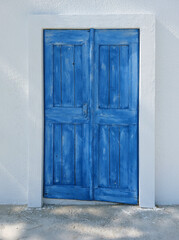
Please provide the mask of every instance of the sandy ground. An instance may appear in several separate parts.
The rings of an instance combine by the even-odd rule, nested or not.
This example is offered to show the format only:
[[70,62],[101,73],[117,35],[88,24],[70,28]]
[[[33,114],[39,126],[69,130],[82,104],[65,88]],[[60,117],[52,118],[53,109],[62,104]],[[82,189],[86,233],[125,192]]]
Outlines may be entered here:
[[142,209],[137,206],[130,206],[114,204],[115,205],[89,205],[67,206],[57,206],[51,205],[45,206],[41,209],[29,209],[25,206],[0,206],[0,239],[4,240],[8,239],[13,240],[27,239],[44,240],[69,240],[73,239],[82,240],[99,240],[136,239],[179,240],[179,206],[157,208],[152,210],[146,209]]

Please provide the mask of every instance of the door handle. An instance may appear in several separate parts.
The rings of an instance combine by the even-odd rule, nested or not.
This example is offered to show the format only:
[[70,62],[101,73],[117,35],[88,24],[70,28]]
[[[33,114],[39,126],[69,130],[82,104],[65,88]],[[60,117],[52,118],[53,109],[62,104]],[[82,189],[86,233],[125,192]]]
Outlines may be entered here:
[[83,111],[82,109],[83,113],[83,115],[86,119],[88,116],[88,104],[86,103],[84,104],[83,105]]

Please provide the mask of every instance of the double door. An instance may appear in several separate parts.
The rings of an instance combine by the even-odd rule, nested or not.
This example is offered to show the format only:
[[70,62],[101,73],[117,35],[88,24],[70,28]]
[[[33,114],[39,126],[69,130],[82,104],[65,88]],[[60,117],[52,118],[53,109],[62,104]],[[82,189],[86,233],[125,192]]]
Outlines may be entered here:
[[88,200],[98,200],[136,204],[138,200],[138,100],[139,34],[138,30],[97,30],[92,29],[88,30],[44,30],[44,81],[45,123],[44,146],[44,197],[49,198],[54,198]]

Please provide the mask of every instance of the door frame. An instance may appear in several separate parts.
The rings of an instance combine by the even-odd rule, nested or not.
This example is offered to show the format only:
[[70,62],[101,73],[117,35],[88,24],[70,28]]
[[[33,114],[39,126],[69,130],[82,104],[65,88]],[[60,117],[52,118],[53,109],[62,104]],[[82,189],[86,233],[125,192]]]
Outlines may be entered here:
[[28,158],[28,207],[41,207],[43,204],[43,180],[44,150],[44,85],[43,62],[43,29],[88,29],[92,28],[97,29],[140,29],[139,73],[139,148],[138,152],[139,158],[139,206],[144,207],[151,208],[155,207],[155,17],[151,14],[120,14],[116,15],[33,15],[29,16],[28,27],[29,72],[28,119],[28,147],[29,151]]

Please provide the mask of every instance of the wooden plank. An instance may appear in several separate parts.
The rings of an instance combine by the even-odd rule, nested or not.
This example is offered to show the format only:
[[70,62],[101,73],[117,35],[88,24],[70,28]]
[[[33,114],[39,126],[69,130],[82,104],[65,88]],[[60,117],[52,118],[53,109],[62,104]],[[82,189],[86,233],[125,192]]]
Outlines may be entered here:
[[93,89],[92,94],[93,108],[92,120],[95,124],[95,120],[94,119],[96,111],[100,108],[100,76],[99,68],[100,54],[100,50],[99,45],[97,45],[95,41],[96,35],[96,31],[95,29],[94,40],[94,58],[93,73],[94,77],[93,78]]
[[110,85],[109,78],[109,47],[107,46],[100,46],[99,53],[99,82],[98,86],[99,90],[98,89],[99,97],[99,107],[102,108],[108,108],[110,99],[109,92],[109,83]]
[[54,131],[53,135],[54,143],[54,152],[53,161],[54,159],[53,168],[54,169],[53,172],[54,172],[53,179],[54,184],[60,184],[61,182],[61,176],[62,168],[61,170],[62,164],[61,160],[62,154],[61,149],[62,147],[61,142],[62,138],[61,131],[61,124],[54,124]]
[[121,126],[120,129],[120,188],[128,188],[128,184],[129,184],[128,180],[129,176],[129,127],[127,126]]
[[116,202],[131,204],[137,204],[138,202],[137,196],[136,192],[126,191],[125,191],[121,189],[103,188],[97,188],[99,189],[94,189],[94,192],[95,200],[103,201]]
[[94,168],[93,166],[94,172],[93,170],[94,184],[94,189],[97,188],[98,188],[99,182],[99,146],[100,148],[99,143],[99,125],[95,124],[94,126],[93,124],[93,146],[92,144],[93,152],[93,160]]
[[75,125],[75,136],[76,134],[75,139],[76,137],[75,142],[75,172],[74,170],[75,174],[75,184],[81,186],[82,186],[82,177],[83,161],[83,147],[82,130],[82,125]]
[[89,187],[90,183],[89,184],[90,175],[90,171],[89,166],[90,168],[89,161],[89,146],[90,148],[89,143],[89,124],[84,124],[83,127],[83,133],[82,137],[84,138],[82,138],[83,144],[83,161],[82,168],[83,166],[82,171],[82,181],[83,187]]
[[90,49],[89,42],[85,43],[82,47],[82,75],[83,87],[82,92],[83,90],[82,98],[83,96],[83,104],[85,104],[89,105],[90,99],[90,64],[89,66],[90,61],[89,56],[90,58]]
[[45,180],[45,185],[52,185],[53,183],[53,124],[49,123],[46,120],[45,125],[45,148],[44,146],[45,154],[45,164],[44,168]]
[[62,127],[62,165],[63,165],[62,172],[62,184],[74,184],[74,145],[74,126],[69,124],[63,124]]
[[82,108],[63,108],[57,107],[59,108],[54,108],[46,109],[45,112],[45,116],[46,120],[58,123],[60,121],[62,123],[88,123],[89,121],[89,119],[85,118],[82,113]]
[[113,29],[107,30],[103,29],[105,30],[96,30],[95,34],[95,38],[96,44],[107,45],[127,45],[130,43],[138,43],[139,41],[138,34],[138,30],[136,29],[125,29],[121,30]]
[[115,188],[119,187],[119,173],[120,155],[120,151],[119,134],[119,126],[110,126],[110,168],[109,172],[110,178],[110,186]]
[[99,138],[98,142],[99,146],[98,165],[99,167],[98,174],[99,174],[98,178],[99,183],[98,183],[100,187],[105,187],[109,186],[109,175],[110,157],[110,132],[109,126],[103,125],[105,126],[101,125],[99,127]]
[[129,155],[129,162],[128,166],[129,178],[129,187],[130,191],[133,191],[138,193],[138,135],[138,126],[136,125],[132,125],[130,126],[129,127],[129,151],[128,149]]
[[85,200],[89,200],[90,196],[89,195],[89,188],[79,187],[81,186],[59,185],[54,185],[52,186],[45,186],[45,189],[44,194],[46,198],[54,198],[70,199]]
[[109,109],[103,110],[105,109],[101,109],[97,112],[96,113],[95,118],[95,122],[99,124],[118,124],[122,125],[131,124],[136,124],[137,122],[137,112],[135,111],[125,110]]
[[61,83],[62,79],[61,78],[61,46],[59,45],[55,45],[57,46],[53,46],[53,72],[54,76],[53,81],[53,106],[60,106],[61,104],[61,89]]
[[74,68],[73,64],[74,58],[74,46],[70,45],[65,45],[61,47],[62,69],[62,106],[65,107],[70,107],[74,106]]
[[139,85],[138,87],[139,71],[139,64],[138,66],[139,58],[139,45],[134,43],[130,45],[129,52],[129,66],[130,72],[129,70],[130,78],[130,98],[129,103],[130,109],[136,110],[137,112],[138,108],[138,101],[139,103],[138,96],[138,91]]
[[110,46],[110,87],[109,85],[110,89],[110,108],[119,108],[120,100],[120,94],[119,83],[120,79],[119,72],[119,46]]
[[82,65],[82,46],[74,46],[74,75],[75,73],[74,79],[75,85],[74,83],[75,88],[74,93],[74,106],[77,107],[81,107],[83,102],[83,83],[84,79],[82,77],[83,68]]
[[49,107],[47,108],[53,107],[53,46],[51,45],[45,45],[44,48],[44,57],[45,67],[44,71],[45,85],[45,107]]
[[80,45],[86,43],[89,39],[89,30],[61,30],[57,29],[59,30],[44,30],[44,39],[45,45],[49,45],[53,44],[58,45],[64,45],[68,44],[75,45]]
[[129,104],[129,47],[127,46],[120,46],[120,108],[124,109],[127,108],[128,108]]

